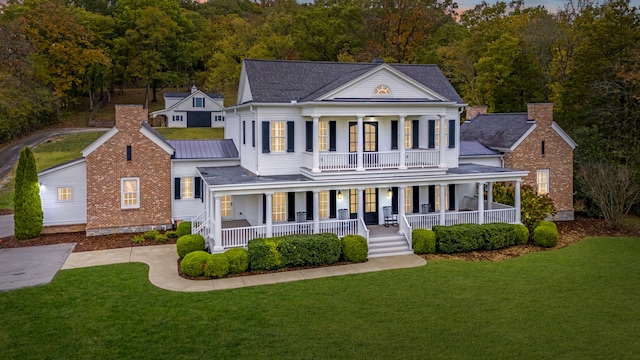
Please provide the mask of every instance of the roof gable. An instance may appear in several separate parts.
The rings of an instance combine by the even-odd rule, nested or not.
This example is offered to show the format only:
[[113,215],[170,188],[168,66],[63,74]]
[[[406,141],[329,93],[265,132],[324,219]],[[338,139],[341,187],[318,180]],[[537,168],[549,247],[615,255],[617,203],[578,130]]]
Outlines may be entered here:
[[474,119],[465,121],[461,126],[460,131],[461,141],[477,141],[490,148],[502,151],[512,151],[535,127],[535,122],[529,121],[527,113],[508,113],[506,114],[479,114]]
[[222,96],[218,94],[207,94],[199,90],[197,90],[191,93],[165,93],[164,98],[180,98],[182,99],[171,106],[167,108],[150,113],[150,116],[155,117],[166,112],[179,108],[182,104],[186,103],[195,97],[204,97],[207,104],[216,104],[217,109],[211,111],[223,111],[223,106],[219,105],[214,99],[222,100]]

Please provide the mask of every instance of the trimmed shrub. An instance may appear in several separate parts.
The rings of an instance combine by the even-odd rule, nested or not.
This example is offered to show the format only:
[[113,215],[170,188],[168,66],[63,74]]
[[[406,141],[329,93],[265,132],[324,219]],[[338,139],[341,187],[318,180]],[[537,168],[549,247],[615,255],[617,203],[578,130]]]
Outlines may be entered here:
[[189,234],[180,237],[176,243],[176,248],[180,259],[184,258],[188,254],[195,251],[205,251],[205,240],[201,235],[197,234]]
[[300,243],[302,251],[306,251],[304,258],[305,265],[312,265],[310,266],[319,265],[332,264],[339,261],[341,253],[341,244],[338,235],[330,233],[321,233],[323,234],[307,235],[305,236],[306,240]]
[[225,254],[227,257],[229,265],[228,273],[237,274],[242,273],[247,271],[249,267],[249,255],[247,251],[243,248],[233,248],[226,251]]
[[504,223],[489,223],[481,225],[482,233],[484,240],[483,248],[489,250],[501,249],[513,245],[517,240],[517,234],[512,224]]
[[152,230],[145,232],[144,235],[143,235],[146,240],[155,240],[160,234],[161,233],[157,230]]
[[514,229],[517,235],[515,243],[515,245],[522,245],[527,243],[529,239],[530,234],[529,231],[526,226],[525,226],[521,224],[514,224]]
[[460,225],[446,226],[434,226],[432,230],[436,233],[437,243],[436,248],[439,253],[446,253],[467,252],[477,250],[483,248],[484,244],[484,239],[480,225],[474,224],[458,224]]
[[282,255],[282,267],[294,267],[303,266],[305,263],[305,259],[307,255],[307,249],[304,245],[304,240],[307,235],[291,235],[284,237],[273,238],[277,245],[277,251]]
[[536,227],[539,226],[546,226],[553,227],[557,232],[557,226],[555,222],[543,220],[538,223]]
[[209,255],[204,270],[204,275],[209,277],[220,278],[225,277],[229,272],[230,266],[229,261],[225,253],[218,253]]
[[347,235],[342,238],[341,243],[342,256],[345,261],[357,263],[367,261],[368,255],[368,247],[366,239],[360,235]]
[[184,257],[180,263],[180,267],[184,275],[195,277],[201,276],[204,274],[210,254],[204,251],[194,251],[189,253]]
[[533,236],[534,243],[539,246],[544,247],[552,247],[556,245],[558,240],[558,233],[557,229],[552,226],[544,225],[543,226],[539,226],[534,229]]
[[159,234],[155,239],[156,242],[161,243],[166,243],[168,240],[168,238],[166,234]]
[[24,240],[37,237],[41,234],[43,227],[43,213],[41,204],[40,191],[35,159],[33,153],[29,147],[24,147],[21,151],[17,167],[15,180],[14,203],[14,233],[17,240]]
[[168,238],[176,238],[178,237],[176,231],[170,230],[171,231],[166,231],[165,234],[167,237]]
[[143,235],[141,235],[137,234],[139,235],[134,235],[132,239],[132,243],[142,243],[146,240]]
[[419,254],[431,254],[436,252],[436,235],[433,231],[426,229],[416,229],[412,231],[412,244],[414,253]]
[[180,238],[181,237],[185,235],[191,234],[191,222],[189,221],[184,221],[179,224],[178,225],[176,231],[176,237]]
[[277,269],[282,267],[282,255],[278,252],[276,241],[273,239],[256,238],[248,241],[248,250],[250,261],[250,266],[252,270],[270,270]]

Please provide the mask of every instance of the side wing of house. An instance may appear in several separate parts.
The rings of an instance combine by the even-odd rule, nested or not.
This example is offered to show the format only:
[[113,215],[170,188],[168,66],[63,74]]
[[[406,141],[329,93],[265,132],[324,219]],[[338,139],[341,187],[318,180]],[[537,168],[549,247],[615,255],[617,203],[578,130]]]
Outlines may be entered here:
[[42,208],[44,215],[43,224],[45,227],[54,226],[86,224],[87,219],[86,214],[87,195],[86,172],[86,161],[82,158],[47,169],[39,173],[40,193],[42,204]]

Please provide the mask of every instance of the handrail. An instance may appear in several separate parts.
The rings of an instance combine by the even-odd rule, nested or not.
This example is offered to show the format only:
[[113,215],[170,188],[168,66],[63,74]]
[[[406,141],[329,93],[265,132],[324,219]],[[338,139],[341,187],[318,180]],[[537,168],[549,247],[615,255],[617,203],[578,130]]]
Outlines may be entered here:
[[366,238],[367,243],[367,247],[369,247],[369,230],[366,225],[363,218],[359,218],[358,225],[358,234]]
[[403,233],[407,242],[409,249],[412,249],[412,228],[407,219],[405,215],[402,215],[400,219],[399,225],[400,229]]
[[191,220],[191,233],[196,235],[197,231],[196,230],[201,227],[202,223],[206,222],[205,215],[206,217],[206,210],[205,210]]

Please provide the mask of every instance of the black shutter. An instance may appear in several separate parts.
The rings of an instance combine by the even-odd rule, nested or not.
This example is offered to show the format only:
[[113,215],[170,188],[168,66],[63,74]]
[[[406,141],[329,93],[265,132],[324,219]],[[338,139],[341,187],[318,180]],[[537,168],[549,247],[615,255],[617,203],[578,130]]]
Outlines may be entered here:
[[181,178],[174,178],[174,199],[181,199]]
[[330,190],[329,193],[329,217],[332,218],[336,218],[337,198],[337,194],[336,190]]
[[455,148],[456,130],[456,120],[449,120],[448,125],[448,130],[449,142],[448,147],[451,148]]
[[311,191],[307,191],[306,194],[306,212],[307,220],[313,220],[313,212],[314,208],[313,199],[313,192]]
[[428,148],[432,149],[435,148],[435,120],[428,120],[428,134],[429,132],[428,139]]
[[412,149],[418,149],[419,147],[419,120],[413,120],[412,123]]
[[266,223],[266,195],[264,194],[262,194],[262,209],[263,217],[262,222],[265,223]]
[[127,161],[131,161],[132,159],[132,145],[131,147],[130,145],[126,147],[126,151]]
[[394,214],[398,214],[398,210],[399,202],[398,194],[399,188],[397,187],[392,187],[392,213]]
[[287,210],[287,221],[296,221],[295,200],[295,192],[288,192],[287,195],[288,195]]
[[306,121],[305,128],[305,150],[308,152],[313,152],[313,122],[311,121]]
[[429,211],[435,211],[435,198],[436,200],[435,191],[435,185],[430,185],[429,188],[429,207],[430,207]]
[[195,97],[193,98],[192,99],[192,107],[195,108],[196,106],[196,101]]
[[420,211],[420,187],[418,186],[413,186],[412,193],[412,209],[413,213],[419,213]]
[[194,198],[201,198],[201,185],[202,185],[200,177],[195,177],[194,180]]
[[294,152],[295,137],[294,128],[294,121],[287,121],[287,132],[286,136],[287,140],[287,152]]
[[242,143],[243,145],[246,144],[246,121],[243,121],[242,124]]
[[397,150],[398,148],[398,121],[396,120],[392,120],[391,123],[391,149],[393,150]]
[[336,129],[336,121],[329,121],[329,151],[336,151],[336,145],[337,137],[336,139],[337,134]]
[[545,141],[542,141],[541,144],[541,154],[544,155],[545,155]]
[[252,147],[255,147],[256,145],[256,124],[254,119],[252,122]]
[[206,107],[205,104],[205,98],[202,98],[202,107]]
[[456,199],[455,196],[455,191],[456,187],[455,184],[449,184],[448,186],[449,198],[449,202],[448,206],[450,211],[455,210]]
[[262,124],[262,152],[265,153],[270,153],[270,123],[267,121],[263,121]]

